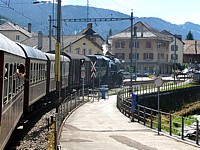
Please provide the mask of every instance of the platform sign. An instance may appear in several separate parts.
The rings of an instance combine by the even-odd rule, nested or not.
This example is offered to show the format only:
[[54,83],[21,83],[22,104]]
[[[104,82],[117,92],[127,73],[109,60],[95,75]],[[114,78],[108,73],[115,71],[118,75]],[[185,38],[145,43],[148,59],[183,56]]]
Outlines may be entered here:
[[91,79],[93,77],[94,78],[95,77],[96,79],[96,73],[95,75],[96,71],[96,67],[95,69],[96,61],[93,63],[91,60],[91,68],[92,66],[91,71]]
[[85,67],[83,65],[81,68],[81,78],[85,78]]
[[81,78],[85,78],[85,71],[81,71]]

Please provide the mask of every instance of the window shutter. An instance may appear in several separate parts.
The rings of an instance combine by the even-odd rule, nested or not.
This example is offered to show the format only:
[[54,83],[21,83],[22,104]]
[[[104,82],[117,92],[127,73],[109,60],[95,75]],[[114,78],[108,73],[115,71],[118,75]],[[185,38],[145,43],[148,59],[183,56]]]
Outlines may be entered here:
[[117,48],[117,43],[119,42],[115,42],[115,48]]

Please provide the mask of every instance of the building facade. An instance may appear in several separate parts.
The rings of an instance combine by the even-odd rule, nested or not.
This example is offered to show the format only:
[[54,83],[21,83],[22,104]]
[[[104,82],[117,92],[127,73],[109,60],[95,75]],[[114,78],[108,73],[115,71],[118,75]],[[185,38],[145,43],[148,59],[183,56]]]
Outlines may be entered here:
[[186,67],[190,68],[197,69],[199,70],[200,66],[200,41],[196,40],[183,40],[184,44],[183,59],[183,63],[184,63]]
[[[129,28],[113,36],[109,37],[109,43],[111,46],[111,51],[113,55],[123,61],[125,65],[125,69],[130,68],[131,68],[131,71],[143,74],[167,74],[171,73],[172,69],[172,65],[169,61],[169,48],[170,44],[173,40],[173,39],[157,31],[144,22],[137,22],[137,23],[133,25],[133,29],[134,33],[132,35],[133,39],[132,46],[132,51],[131,48],[131,28]],[[132,55],[132,62],[131,59],[131,53]]]
[[31,31],[31,25],[32,27],[31,23],[28,24],[28,28],[26,29],[19,26],[19,25],[8,22],[7,22],[1,25],[0,26],[0,33],[1,33],[10,39],[16,42],[20,42],[19,43],[27,39],[28,38],[35,36],[37,35]]

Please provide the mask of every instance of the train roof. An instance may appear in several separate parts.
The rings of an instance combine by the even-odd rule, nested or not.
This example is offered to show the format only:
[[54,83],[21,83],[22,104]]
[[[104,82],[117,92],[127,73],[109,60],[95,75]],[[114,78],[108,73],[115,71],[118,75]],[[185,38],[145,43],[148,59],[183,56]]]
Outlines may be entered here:
[[22,47],[28,58],[35,58],[45,60],[47,60],[47,58],[45,54],[41,51],[37,49],[35,49],[33,48],[20,43],[16,43],[21,47]]
[[89,61],[91,60],[87,57],[83,55],[75,54],[63,52],[62,54],[66,56],[71,60],[72,59],[85,59],[85,61]]
[[[45,53],[45,54],[48,58],[50,60],[55,60],[55,54],[49,53]],[[60,59],[61,61],[65,61],[66,62],[71,60],[67,57],[63,55],[60,55]]]
[[[78,54],[74,54],[66,52],[63,52],[60,54],[64,55],[70,59],[70,60],[75,59],[80,59],[78,60],[82,59],[85,59],[85,61],[90,61],[90,59],[86,56]],[[55,50],[51,50],[53,51],[46,52],[48,53],[55,54]]]
[[25,55],[22,49],[14,42],[5,36],[1,34],[0,35],[0,50],[6,52],[16,55],[23,57],[25,57]]
[[81,55],[69,53],[63,52],[63,55],[67,56],[70,60],[73,59],[82,59]]
[[110,59],[104,56],[100,55],[88,55],[89,58],[93,60],[93,61],[98,59],[99,60],[104,59],[102,60],[109,61],[110,61]]

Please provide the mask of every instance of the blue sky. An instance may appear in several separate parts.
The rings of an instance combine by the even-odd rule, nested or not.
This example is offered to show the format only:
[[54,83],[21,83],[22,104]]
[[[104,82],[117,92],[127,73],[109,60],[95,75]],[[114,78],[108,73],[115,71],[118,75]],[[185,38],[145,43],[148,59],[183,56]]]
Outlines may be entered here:
[[[200,0],[89,0],[89,6],[91,7],[95,7],[114,10],[117,11],[130,15],[133,8],[133,12],[134,16],[139,17],[157,17],[172,23],[177,24],[183,24],[188,21],[198,24],[200,24]],[[87,0],[62,0],[62,5],[76,5],[87,6]]]

